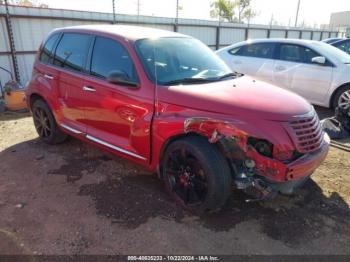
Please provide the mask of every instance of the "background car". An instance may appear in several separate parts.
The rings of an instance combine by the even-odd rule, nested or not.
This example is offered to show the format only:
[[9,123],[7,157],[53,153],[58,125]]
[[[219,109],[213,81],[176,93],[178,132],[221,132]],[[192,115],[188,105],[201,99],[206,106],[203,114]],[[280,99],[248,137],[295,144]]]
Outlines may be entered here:
[[326,107],[335,107],[350,108],[350,55],[330,45],[317,41],[294,39],[263,39],[259,40],[250,40],[232,45],[224,48],[217,51],[217,53],[228,65],[232,70],[241,73],[251,75],[261,80],[272,83],[301,95],[309,101],[314,104]]
[[333,46],[349,54],[350,54],[350,39],[342,39],[344,40],[337,41],[331,44]]
[[320,41],[328,44],[329,44],[339,41],[345,38],[326,38],[328,39],[324,39]]

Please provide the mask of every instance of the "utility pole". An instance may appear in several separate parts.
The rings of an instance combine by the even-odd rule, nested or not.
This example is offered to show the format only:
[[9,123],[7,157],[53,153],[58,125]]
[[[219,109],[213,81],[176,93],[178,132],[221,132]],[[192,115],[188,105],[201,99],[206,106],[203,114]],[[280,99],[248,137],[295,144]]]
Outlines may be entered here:
[[295,23],[295,27],[297,27],[298,18],[299,14],[300,2],[300,0],[298,0],[298,2],[296,14]]
[[176,25],[178,23],[179,11],[179,0],[176,0]]
[[176,0],[176,15],[175,20],[174,31],[177,32],[178,30],[178,25],[179,9],[179,0]]
[[141,15],[140,14],[140,0],[137,0],[137,16]]
[[116,22],[116,18],[115,7],[115,0],[112,0],[113,15],[113,24],[117,23]]
[[15,45],[13,32],[11,19],[9,10],[8,5],[8,0],[4,0],[6,13],[5,19],[6,29],[8,34],[8,38],[10,47],[10,51],[13,65],[15,81],[20,82],[20,80],[19,69],[17,60],[16,51]]

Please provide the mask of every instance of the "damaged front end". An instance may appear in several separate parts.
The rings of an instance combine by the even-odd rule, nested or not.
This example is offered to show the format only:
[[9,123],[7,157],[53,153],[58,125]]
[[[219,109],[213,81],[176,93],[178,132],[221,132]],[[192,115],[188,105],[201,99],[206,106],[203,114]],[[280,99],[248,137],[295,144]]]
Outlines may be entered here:
[[[328,152],[329,144],[329,137],[321,131],[320,135],[316,133],[319,145],[315,146],[309,152],[298,150],[298,145],[296,145],[297,138],[293,137],[294,133],[289,129],[288,122],[271,122],[263,124],[268,132],[259,131],[253,126],[241,121],[225,121],[199,117],[185,119],[184,128],[186,133],[196,133],[207,137],[209,142],[216,144],[229,162],[235,187],[245,192],[254,198],[246,201],[269,199],[275,197],[278,193],[287,194],[292,194],[305,182],[325,158]],[[305,123],[300,130],[308,129]],[[274,132],[268,128],[268,126],[275,127]],[[314,133],[310,135],[316,137]]]

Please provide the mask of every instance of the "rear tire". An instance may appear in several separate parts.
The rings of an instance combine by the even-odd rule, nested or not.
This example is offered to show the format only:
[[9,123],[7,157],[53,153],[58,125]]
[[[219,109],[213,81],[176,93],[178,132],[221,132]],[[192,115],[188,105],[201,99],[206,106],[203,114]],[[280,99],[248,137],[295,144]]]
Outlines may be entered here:
[[216,147],[208,142],[205,138],[192,136],[178,140],[169,145],[165,152],[161,165],[162,177],[165,183],[167,189],[175,200],[179,204],[186,209],[194,213],[213,212],[220,210],[230,196],[232,188],[232,180],[230,170],[226,160]]
[[47,104],[43,100],[39,99],[33,103],[32,109],[33,115],[34,125],[39,136],[45,143],[53,145],[53,144],[57,144],[61,143],[65,141],[68,136],[62,132],[59,128],[51,111]]
[[341,107],[343,109],[349,109],[350,107],[350,85],[347,85],[337,90],[333,100],[333,108]]

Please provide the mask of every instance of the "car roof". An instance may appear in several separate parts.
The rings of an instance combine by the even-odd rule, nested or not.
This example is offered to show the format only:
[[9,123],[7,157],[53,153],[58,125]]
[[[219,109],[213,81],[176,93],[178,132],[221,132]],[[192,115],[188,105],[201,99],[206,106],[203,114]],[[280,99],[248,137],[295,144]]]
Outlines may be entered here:
[[320,40],[324,42],[327,41],[339,39],[343,39],[345,38],[338,37],[335,37],[331,38],[327,38],[322,40]]
[[220,52],[223,50],[225,50],[237,47],[244,45],[258,43],[287,43],[294,44],[309,45],[313,43],[319,43],[320,41],[311,40],[301,39],[294,39],[274,38],[267,38],[265,39],[249,39],[245,41],[239,42],[223,48],[216,51],[216,52]]
[[271,38],[267,39],[249,39],[244,42],[249,43],[253,43],[270,42],[288,43],[303,44],[311,44],[315,42],[320,42],[318,41],[313,40],[299,39],[293,39],[275,38]]
[[336,45],[340,44],[350,41],[350,38],[346,38],[348,39],[342,39],[332,43],[330,44],[333,45],[338,44]]
[[147,27],[136,26],[122,25],[115,25],[103,24],[101,25],[87,25],[75,26],[60,28],[55,30],[55,32],[76,32],[97,33],[102,33],[119,36],[129,40],[135,41],[141,39],[153,38],[168,37],[190,37],[179,33],[158,29]]

